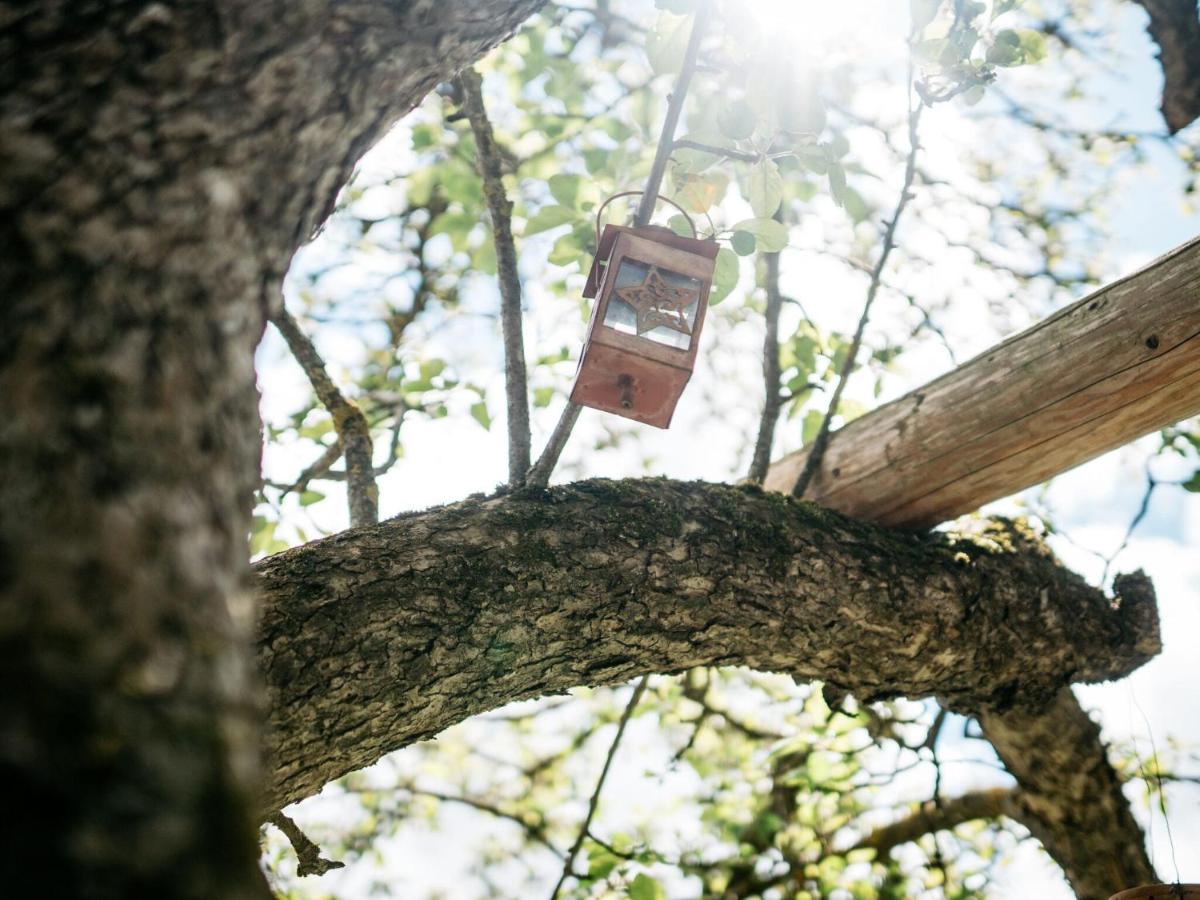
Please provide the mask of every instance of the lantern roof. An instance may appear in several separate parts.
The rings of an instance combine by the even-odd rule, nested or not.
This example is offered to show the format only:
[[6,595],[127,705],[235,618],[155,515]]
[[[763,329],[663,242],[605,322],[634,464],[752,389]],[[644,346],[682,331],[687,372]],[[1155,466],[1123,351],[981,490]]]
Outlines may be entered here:
[[663,226],[652,225],[637,227],[606,224],[600,237],[593,263],[583,293],[583,297],[590,298],[595,297],[600,285],[604,268],[611,255],[614,243],[620,234],[628,234],[636,236],[683,251],[714,260],[720,248],[716,240],[682,236]]

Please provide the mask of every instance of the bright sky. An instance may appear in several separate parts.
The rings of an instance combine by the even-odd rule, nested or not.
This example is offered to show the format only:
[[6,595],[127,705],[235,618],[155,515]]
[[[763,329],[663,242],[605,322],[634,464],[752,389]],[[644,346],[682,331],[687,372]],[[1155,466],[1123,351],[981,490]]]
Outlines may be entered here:
[[[1157,493],[1143,524],[1116,565],[1117,572],[1145,568],[1157,585],[1165,642],[1164,653],[1123,683],[1077,690],[1085,706],[1096,710],[1109,740],[1134,739],[1147,752],[1151,733],[1160,752],[1171,738],[1200,746],[1200,701],[1196,689],[1194,642],[1200,628],[1200,497],[1165,488]],[[712,320],[704,340],[721,342],[739,377],[700,366],[669,432],[637,428],[637,445],[598,457],[582,453],[605,424],[601,414],[586,410],[558,477],[637,475],[648,458],[651,473],[681,478],[725,479],[744,462],[745,436],[753,430],[758,404],[730,394],[729,385],[755,379],[762,346],[758,321],[724,325]],[[493,427],[486,433],[466,414],[404,425],[405,459],[380,482],[382,516],[490,491],[505,478],[502,385],[492,319],[466,321],[432,340],[491,386]],[[1104,213],[1114,233],[1103,268],[1111,275],[1127,272],[1200,232],[1200,217],[1180,203],[1180,165],[1165,148],[1149,146],[1151,164],[1120,180]],[[780,24],[803,55],[833,48],[834,59],[894,60],[907,23],[903,5],[890,0],[810,1],[754,0],[755,13]],[[1143,477],[1134,450],[1116,452],[1057,479],[1048,493],[1059,523],[1078,545],[1107,553],[1118,545],[1142,495]],[[1106,100],[1080,109],[1081,127],[1109,126],[1115,121],[1137,128],[1156,128],[1160,76],[1137,14],[1128,7],[1114,27],[1129,64],[1118,71],[1097,74],[1092,95]],[[479,827],[479,820],[457,809],[446,812],[447,831],[429,832],[422,823],[381,844],[383,866],[419,896],[438,888],[445,897],[458,897],[455,878],[469,842],[450,837]],[[810,311],[830,326],[848,328],[857,315],[863,281],[814,254],[790,252],[784,256],[784,293],[803,298]],[[281,421],[309,395],[309,386],[272,331],[259,352],[262,407],[267,421]],[[995,897],[1070,897],[1056,867],[1025,844],[1002,869]],[[923,137],[931,167],[954,170],[956,147],[987,135],[988,122],[968,120],[957,106],[927,112]],[[1182,880],[1200,880],[1200,807],[1200,789],[1184,786],[1171,789],[1170,827]],[[608,807],[634,806],[649,794],[644,772],[661,762],[662,743],[640,724],[631,733],[627,757],[639,763],[620,767],[606,794]],[[563,339],[577,346],[584,327],[528,279],[528,346],[556,347]],[[966,303],[941,321],[963,361],[1004,335],[980,324],[979,311]],[[951,366],[945,354],[932,346],[904,357],[900,374],[888,384],[885,400],[923,382]],[[344,384],[361,353],[361,343],[350,329],[321,328],[316,341]],[[1134,811],[1149,830],[1155,863],[1164,878],[1175,876],[1164,819],[1150,814],[1139,797]],[[348,869],[305,884],[344,897],[359,896],[366,886],[361,873]],[[327,501],[307,510],[326,531],[345,527],[344,501],[332,485]],[[1054,546],[1067,563],[1091,579],[1099,575],[1098,559],[1064,540]],[[993,777],[975,766],[949,766],[945,788],[950,795]],[[268,448],[268,471],[295,473],[310,459],[285,445]],[[361,166],[395,166],[404,131],[370,153]],[[814,247],[834,233],[816,222],[799,227],[793,245]],[[1038,75],[1017,70],[1002,73],[1003,87],[1017,97]],[[558,416],[558,404],[535,415],[535,452]],[[300,806],[297,818],[324,818],[332,801],[320,797]],[[553,238],[542,236],[523,242],[523,253],[532,259],[548,251]],[[953,282],[970,262],[948,255],[941,275]],[[778,447],[796,447],[799,422],[783,423]],[[1190,474],[1165,459],[1154,471],[1164,480]],[[482,291],[467,302],[485,313],[494,310],[495,296]],[[880,303],[882,325],[903,312],[897,304]],[[313,265],[323,251],[319,245],[305,251],[301,264]],[[895,103],[897,92],[881,90],[880,104]],[[1034,319],[1015,311],[1014,329]],[[723,414],[713,418],[710,398],[716,398]],[[995,506],[1012,512],[1013,500]]]

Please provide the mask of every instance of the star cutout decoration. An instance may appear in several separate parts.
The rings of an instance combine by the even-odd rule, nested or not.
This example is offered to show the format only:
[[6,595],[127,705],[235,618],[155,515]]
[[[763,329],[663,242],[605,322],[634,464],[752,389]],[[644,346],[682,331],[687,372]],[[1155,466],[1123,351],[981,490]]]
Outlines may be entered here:
[[636,332],[640,335],[657,327],[662,326],[690,336],[692,332],[683,311],[699,300],[699,290],[672,285],[663,278],[656,267],[652,266],[641,284],[616,289],[617,295],[636,310]]

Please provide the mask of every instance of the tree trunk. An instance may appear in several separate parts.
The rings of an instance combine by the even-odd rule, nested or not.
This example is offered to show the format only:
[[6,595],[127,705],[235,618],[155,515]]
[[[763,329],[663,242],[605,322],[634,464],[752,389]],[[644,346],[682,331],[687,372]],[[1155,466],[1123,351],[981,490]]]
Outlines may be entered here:
[[247,569],[246,537],[260,446],[252,354],[292,253],[331,209],[336,191],[363,150],[436,84],[504,38],[541,0],[422,2],[303,0],[187,4],[46,2],[0,6],[0,488],[0,769],[10,803],[24,818],[2,843],[5,891],[17,896],[126,897],[132,896],[245,897],[265,895],[253,835],[257,780],[258,710],[248,640],[255,616]]
[[1043,708],[1014,708],[984,712],[979,718],[984,733],[1019,784],[1013,817],[1024,823],[1063,869],[1080,900],[1104,900],[1120,889],[1156,881],[1140,831],[1100,737],[1100,729],[1082,709],[1072,692],[1065,688]]
[[1016,525],[1000,523],[976,538],[907,535],[848,519],[814,505],[757,489],[656,480],[593,482],[456,504],[347,532],[276,555],[257,566],[264,603],[259,652],[269,691],[273,766],[266,808],[271,810],[314,793],[328,780],[367,765],[390,750],[430,737],[464,718],[510,702],[585,685],[616,684],[647,672],[670,673],[701,665],[742,665],[814,679],[861,699],[935,694],[949,708],[979,715],[1021,787],[1020,819],[1039,835],[1085,898],[1152,875],[1137,824],[1120,803],[1120,790],[1094,729],[1065,685],[1122,677],[1160,650],[1154,594],[1142,575],[1120,579],[1116,604],[1060,566],[1040,543]]

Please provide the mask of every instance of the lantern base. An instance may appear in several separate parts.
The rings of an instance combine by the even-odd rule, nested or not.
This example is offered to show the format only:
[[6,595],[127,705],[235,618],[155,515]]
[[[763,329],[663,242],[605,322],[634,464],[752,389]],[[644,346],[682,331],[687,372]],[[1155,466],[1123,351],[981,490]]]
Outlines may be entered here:
[[677,403],[690,377],[688,370],[650,360],[625,350],[590,341],[584,348],[570,398],[572,402],[664,429],[669,427]]

